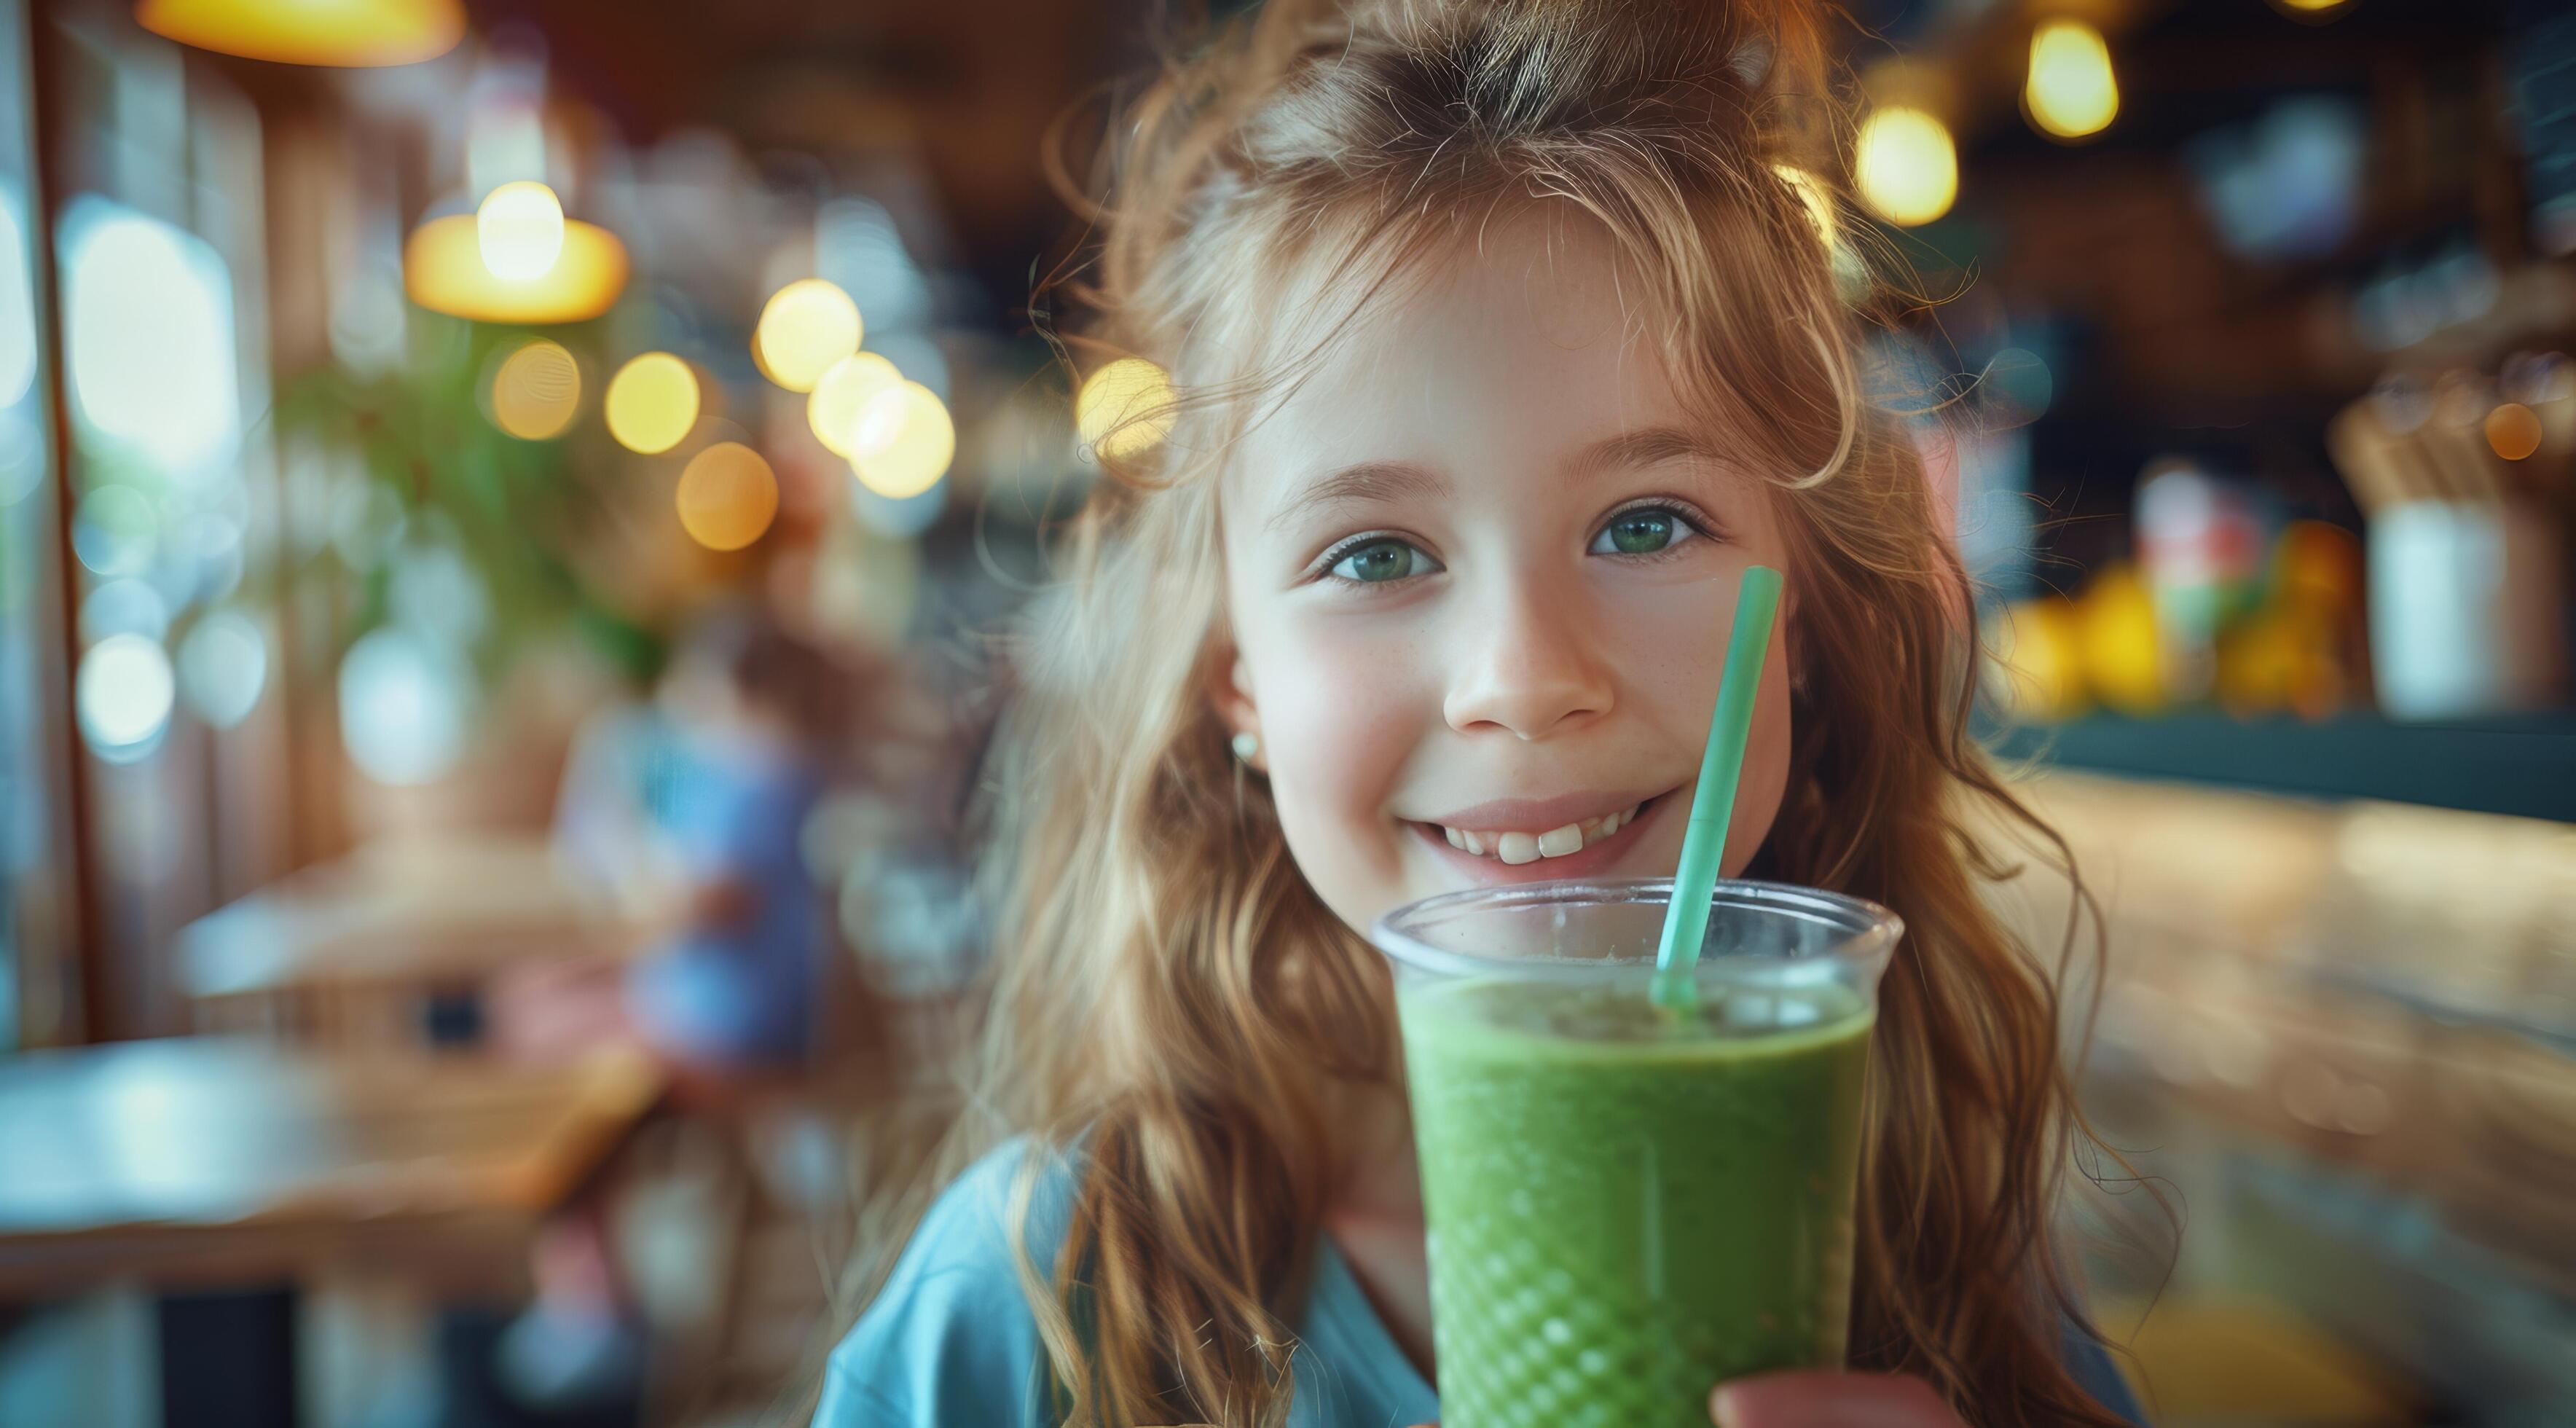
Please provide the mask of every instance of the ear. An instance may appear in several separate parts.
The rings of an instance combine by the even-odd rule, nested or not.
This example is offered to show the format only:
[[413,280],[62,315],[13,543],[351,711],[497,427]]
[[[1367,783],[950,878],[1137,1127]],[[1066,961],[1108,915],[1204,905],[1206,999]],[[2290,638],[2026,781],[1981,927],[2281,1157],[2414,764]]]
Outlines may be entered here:
[[[1229,740],[1250,734],[1257,742],[1261,732],[1257,707],[1250,692],[1248,672],[1241,656],[1228,646],[1209,666],[1207,696]],[[1256,770],[1266,768],[1266,759],[1257,752],[1247,763]]]

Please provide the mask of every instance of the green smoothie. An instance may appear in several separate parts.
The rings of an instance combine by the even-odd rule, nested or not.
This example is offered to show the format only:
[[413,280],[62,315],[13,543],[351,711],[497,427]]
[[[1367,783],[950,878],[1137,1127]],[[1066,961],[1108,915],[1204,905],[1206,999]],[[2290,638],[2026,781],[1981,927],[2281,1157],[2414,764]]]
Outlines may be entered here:
[[1848,1313],[1853,1198],[1872,1011],[1847,988],[1724,992],[1679,1017],[1650,1003],[1644,980],[1580,985],[1490,978],[1429,983],[1404,990],[1400,1004],[1430,1237],[1431,1285],[1443,1428],[1594,1424],[1706,1428],[1706,1393],[1719,1380],[1768,1368],[1842,1365]]

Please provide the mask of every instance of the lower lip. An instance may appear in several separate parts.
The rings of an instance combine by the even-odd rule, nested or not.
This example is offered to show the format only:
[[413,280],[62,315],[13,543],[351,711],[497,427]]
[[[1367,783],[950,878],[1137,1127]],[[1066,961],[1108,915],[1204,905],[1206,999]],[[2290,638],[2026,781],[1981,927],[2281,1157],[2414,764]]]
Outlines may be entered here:
[[1659,816],[1671,797],[1667,793],[1641,803],[1637,816],[1621,826],[1617,832],[1564,856],[1540,858],[1523,864],[1508,864],[1493,856],[1479,856],[1451,847],[1437,825],[1414,823],[1408,826],[1454,867],[1477,882],[1490,885],[1595,877],[1609,872],[1642,835],[1640,830]]

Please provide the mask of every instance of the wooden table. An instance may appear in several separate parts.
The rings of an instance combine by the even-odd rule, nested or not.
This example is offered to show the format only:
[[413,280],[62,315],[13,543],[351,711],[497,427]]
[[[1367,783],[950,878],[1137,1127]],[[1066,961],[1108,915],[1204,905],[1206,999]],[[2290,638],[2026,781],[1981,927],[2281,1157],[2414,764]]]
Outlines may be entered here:
[[297,873],[188,925],[176,940],[176,976],[200,1031],[263,1031],[330,1045],[381,1048],[422,1040],[425,1010],[440,998],[466,1003],[498,973],[508,968],[628,954],[646,939],[651,929],[617,907],[607,893],[565,868],[543,834],[484,832],[385,841]]
[[292,1422],[292,1287],[328,1266],[358,1264],[451,1292],[523,1273],[528,1233],[576,1193],[660,1097],[660,1076],[644,1059],[620,1054],[569,1067],[519,1067],[459,1057],[430,1062],[297,1053],[247,1039],[183,1038],[0,1057],[0,1301],[62,1298],[111,1280],[139,1280],[160,1291],[266,1285],[272,1304],[247,1344],[234,1332],[223,1363],[173,1362],[170,1301],[164,1301],[164,1405],[169,1421]]

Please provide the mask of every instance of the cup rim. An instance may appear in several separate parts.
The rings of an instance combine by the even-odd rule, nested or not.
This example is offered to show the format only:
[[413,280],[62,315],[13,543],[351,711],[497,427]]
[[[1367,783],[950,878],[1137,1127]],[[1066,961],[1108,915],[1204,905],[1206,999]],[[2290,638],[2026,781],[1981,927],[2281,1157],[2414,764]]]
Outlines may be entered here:
[[[1483,957],[1434,945],[1411,931],[1426,918],[1464,911],[1571,904],[1663,903],[1670,900],[1672,877],[1569,879],[1489,886],[1444,893],[1399,906],[1372,922],[1368,940],[1392,961],[1415,970],[1447,977],[1507,976],[1519,979],[1574,980],[1651,970],[1652,958],[1555,959]],[[1712,910],[1731,907],[1777,912],[1828,923],[1847,934],[1828,949],[1803,954],[1735,953],[1703,957],[1696,970],[1704,977],[1802,982],[1866,971],[1873,983],[1904,933],[1903,918],[1878,902],[1821,889],[1765,880],[1721,879],[1715,884]]]

